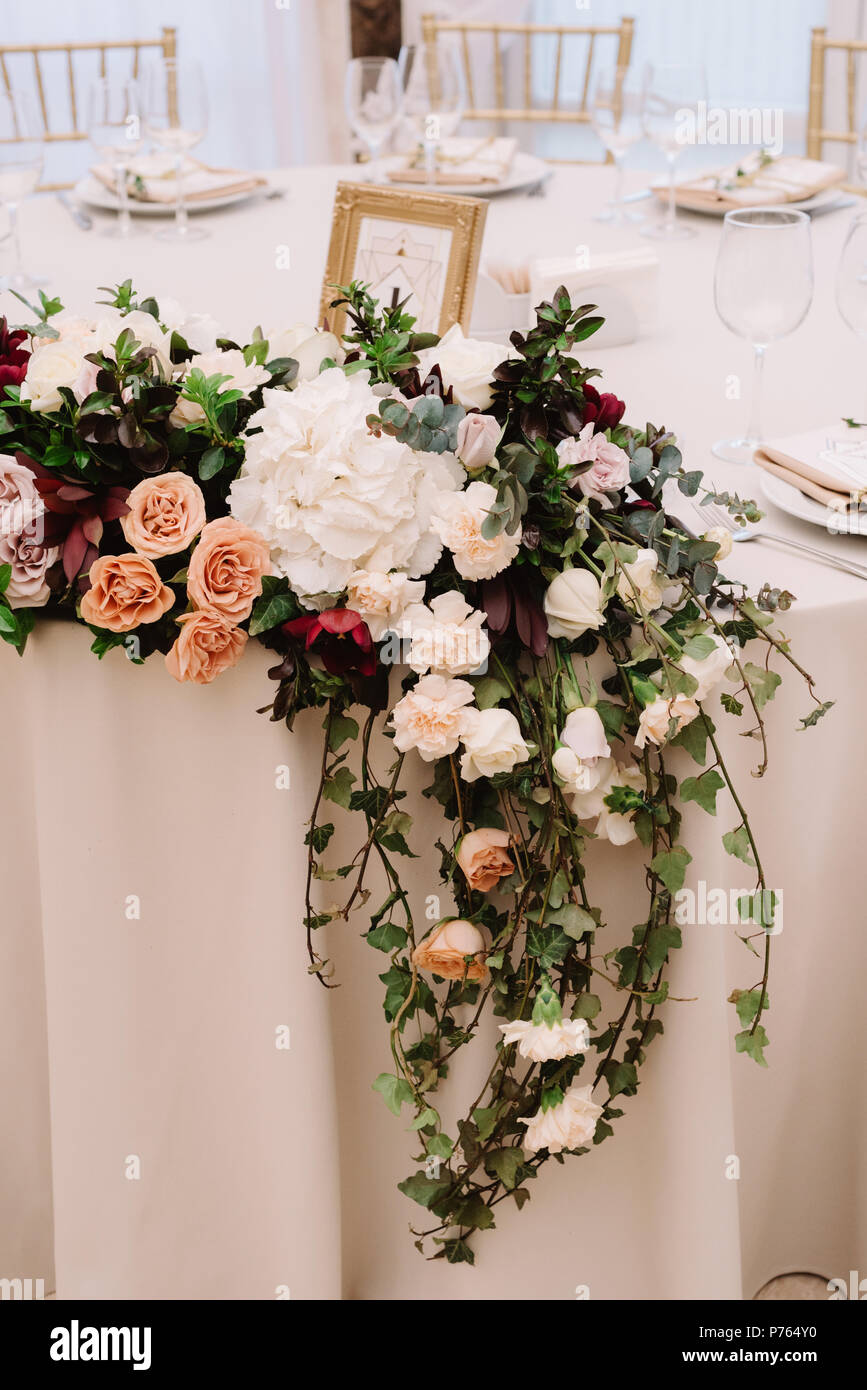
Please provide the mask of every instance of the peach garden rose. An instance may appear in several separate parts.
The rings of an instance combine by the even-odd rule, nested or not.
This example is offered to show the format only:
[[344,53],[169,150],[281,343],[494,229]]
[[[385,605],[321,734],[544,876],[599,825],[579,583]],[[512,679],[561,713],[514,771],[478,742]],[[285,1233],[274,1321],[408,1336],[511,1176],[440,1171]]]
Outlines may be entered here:
[[178,621],[181,628],[180,634],[165,659],[166,669],[179,682],[188,681],[197,684],[208,684],[225,671],[239,662],[248,638],[246,633],[215,610],[201,610],[180,616]]
[[469,888],[485,893],[491,890],[501,878],[510,874],[514,869],[515,865],[508,851],[511,843],[511,837],[506,831],[495,828],[481,828],[470,832],[462,837],[457,854],[457,862],[465,877]]
[[142,624],[158,621],[174,604],[175,597],[171,589],[164,584],[152,562],[145,557],[132,553],[116,556],[103,556],[94,561],[89,573],[91,586],[81,600],[81,617],[84,622],[114,632],[127,632]]
[[250,616],[255,599],[262,593],[262,579],[271,569],[269,546],[260,535],[229,516],[211,522],[205,526],[189,564],[187,586],[189,597],[195,608],[215,610],[236,623]]
[[[465,975],[469,981],[479,981],[485,978],[488,972],[483,953],[486,946],[485,939],[478,927],[471,922],[461,919],[455,919],[444,923],[434,929],[415,949],[412,956],[413,961],[418,967],[444,979],[463,979]],[[467,963],[468,956],[473,958]]]
[[203,494],[195,481],[186,474],[174,471],[151,478],[146,478],[132,489],[127,499],[129,511],[120,521],[126,540],[138,554],[153,558],[179,553],[188,548],[206,523],[206,512]]

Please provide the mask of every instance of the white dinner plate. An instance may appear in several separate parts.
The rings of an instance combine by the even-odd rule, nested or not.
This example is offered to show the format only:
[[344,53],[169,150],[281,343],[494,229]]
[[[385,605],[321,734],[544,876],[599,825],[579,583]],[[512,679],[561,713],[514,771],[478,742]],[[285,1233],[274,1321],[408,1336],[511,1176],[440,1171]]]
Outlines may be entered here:
[[[434,189],[438,192],[480,197],[490,197],[518,191],[538,183],[550,176],[552,169],[545,161],[527,153],[519,151],[515,155],[508,174],[500,183],[437,184]],[[397,179],[383,179],[388,186],[411,188],[418,191],[426,191],[427,184],[415,181],[405,182]],[[406,162],[403,155],[384,161],[384,167],[397,169]]]
[[861,512],[846,515],[838,513],[802,493],[795,487],[782,479],[763,470],[759,481],[761,490],[765,498],[781,510],[801,520],[820,527],[828,533],[830,520],[832,524],[831,534],[867,536],[867,513]]
[[[817,214],[833,210],[836,206],[844,207],[849,206],[856,200],[834,185],[804,200],[770,205],[780,210],[797,210]],[[698,196],[691,197],[687,190],[675,189],[675,199],[677,207],[685,211],[695,212],[722,219],[729,208],[709,204]],[[668,203],[668,183],[654,183],[651,188],[661,202]],[[747,211],[752,206],[765,206],[757,202],[755,205],[744,205],[743,210]]]
[[[72,191],[75,199],[94,207],[107,211],[118,212],[118,203],[116,195],[93,176],[88,176],[78,182]],[[186,207],[190,214],[202,213],[216,210],[258,197],[270,190],[263,185],[253,189],[187,202]],[[129,210],[132,215],[155,216],[175,216],[175,204],[149,203],[129,199]]]

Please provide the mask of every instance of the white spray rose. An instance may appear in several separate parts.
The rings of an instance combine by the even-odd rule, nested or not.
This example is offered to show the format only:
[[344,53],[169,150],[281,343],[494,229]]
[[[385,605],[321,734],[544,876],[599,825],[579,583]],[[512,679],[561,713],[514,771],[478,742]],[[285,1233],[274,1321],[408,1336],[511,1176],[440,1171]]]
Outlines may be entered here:
[[518,764],[527,760],[530,755],[515,715],[507,709],[492,708],[479,711],[469,711],[466,725],[461,737],[464,748],[460,763],[461,775],[465,781],[471,782],[481,777],[492,777],[498,773],[510,771]]
[[584,569],[574,568],[565,570],[552,581],[545,594],[544,607],[549,635],[574,640],[590,629],[596,630],[601,626],[603,619],[601,587],[593,574]]

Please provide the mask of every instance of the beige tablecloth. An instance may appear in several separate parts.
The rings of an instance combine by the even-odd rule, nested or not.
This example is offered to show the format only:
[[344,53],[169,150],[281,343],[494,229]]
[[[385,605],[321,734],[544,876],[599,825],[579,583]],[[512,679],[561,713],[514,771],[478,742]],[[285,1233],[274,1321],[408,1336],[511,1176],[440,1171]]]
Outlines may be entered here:
[[[867,955],[859,874],[865,801],[860,743],[867,673],[867,589],[856,579],[758,544],[738,551],[728,569],[791,588],[801,600],[785,622],[800,657],[838,706],[816,730],[795,732],[808,698],[792,675],[771,708],[772,768],[763,783],[748,777],[755,744],[730,739],[771,882],[784,890],[784,933],[775,941],[768,1071],[734,1055],[730,988],[754,982],[749,955],[728,927],[688,927],[672,971],[672,993],[699,1001],[665,1006],[666,1036],[652,1046],[641,1087],[612,1138],[583,1159],[545,1167],[522,1214],[500,1206],[497,1231],[479,1238],[476,1269],[421,1261],[407,1228],[421,1212],[393,1188],[411,1170],[409,1137],[369,1085],[389,1063],[378,976],[386,962],[361,939],[362,921],[329,942],[341,987],[328,993],[307,976],[301,916],[304,822],[317,771],[318,716],[304,716],[292,735],[253,712],[268,698],[267,655],[252,644],[241,666],[205,690],[175,686],[157,660],[135,669],[116,651],[99,664],[81,630],[56,623],[39,631],[25,660],[0,651],[4,743],[0,1032],[5,1123],[0,1148],[0,1276],[43,1278],[62,1297],[292,1298],[573,1298],[586,1285],[592,1298],[738,1298],[784,1270],[810,1269],[830,1277],[867,1267],[862,988]],[[179,253],[144,235],[124,248],[75,231],[52,201],[24,207],[25,243],[73,308],[83,308],[96,285],[132,274],[141,290],[175,294],[192,309],[221,310],[230,330],[315,315],[333,183],[340,170],[296,171],[286,199],[209,218],[213,241]],[[690,464],[748,492],[758,479],[709,460],[708,441],[740,427],[746,403],[730,400],[731,373],[747,372],[747,351],[715,321],[710,286],[718,224],[705,222],[696,241],[663,252],[663,319],[654,341],[587,355],[629,405],[628,417],[677,427]],[[828,292],[847,215],[816,221],[817,302],[805,326],[769,359],[767,417],[772,433],[820,425],[859,411],[860,369]],[[607,191],[608,171],[558,170],[547,198],[492,202],[486,244],[490,255],[563,252],[563,234],[601,246],[588,213]],[[632,850],[599,846],[593,873],[603,875],[619,945],[640,907],[629,899]],[[737,866],[717,845],[729,813],[714,822],[696,810],[689,838],[696,874],[715,886],[738,882]],[[437,889],[436,861],[424,854],[405,875],[416,906]],[[784,528],[845,552],[850,545],[784,519]],[[417,843],[433,843],[437,808],[424,804]],[[291,245],[292,273],[275,269],[283,244]],[[630,233],[605,233],[605,245],[628,245]],[[288,765],[292,787],[278,790],[276,772]],[[453,1087],[466,1090],[474,1078],[458,1068]]]

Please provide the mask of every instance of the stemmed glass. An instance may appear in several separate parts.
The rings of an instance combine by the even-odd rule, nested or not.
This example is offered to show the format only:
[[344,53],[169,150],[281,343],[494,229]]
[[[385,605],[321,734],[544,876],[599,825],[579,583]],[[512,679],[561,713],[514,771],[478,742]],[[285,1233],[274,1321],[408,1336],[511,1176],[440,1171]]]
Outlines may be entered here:
[[[841,253],[836,280],[836,300],[839,311],[845,323],[859,338],[867,340],[867,212],[860,212],[853,218]],[[866,399],[862,420],[867,421],[867,401]]]
[[345,82],[345,104],[348,121],[355,132],[367,145],[370,153],[367,181],[376,182],[377,164],[383,145],[396,126],[401,114],[403,93],[398,65],[394,59],[381,57],[365,57],[351,59],[347,67]]
[[694,229],[677,219],[675,196],[675,166],[685,144],[683,128],[684,114],[696,109],[699,102],[706,99],[706,78],[703,66],[690,64],[648,65],[646,88],[644,124],[646,135],[662,152],[668,161],[669,179],[667,211],[665,218],[642,229],[641,235],[657,239],[681,239],[695,235]]
[[189,223],[185,201],[183,176],[185,155],[203,139],[207,129],[208,114],[206,85],[202,68],[197,61],[169,59],[154,62],[145,70],[144,89],[144,124],[146,132],[155,145],[173,155],[175,176],[177,183],[176,215],[173,226],[156,233],[162,240],[188,241],[208,236],[208,232]]
[[607,208],[594,215],[594,220],[608,222],[618,225],[642,219],[642,213],[628,213],[622,201],[623,179],[623,161],[629,149],[643,138],[644,132],[643,120],[646,91],[646,77],[644,73],[616,68],[599,70],[594,83],[590,103],[591,120],[594,130],[613,159],[616,171],[614,200]]
[[131,228],[127,182],[130,157],[140,149],[142,142],[141,115],[138,85],[135,80],[104,77],[91,82],[87,97],[87,129],[89,138],[100,157],[110,164],[114,175],[118,205],[118,220],[106,230],[106,234],[124,238],[130,236]]
[[750,463],[761,441],[760,408],[762,370],[767,344],[794,331],[804,319],[812,302],[813,278],[810,219],[804,212],[776,207],[735,210],[725,215],[716,265],[714,287],[716,309],[724,324],[733,332],[753,343],[755,358],[752,409],[745,437],[716,443],[712,450],[715,456],[733,463]]
[[453,44],[441,38],[435,41],[413,45],[405,45],[401,50],[398,62],[403,88],[403,109],[424,147],[427,184],[436,184],[438,148],[442,140],[454,134],[460,123],[466,104],[466,89],[464,75],[457,49]]
[[0,279],[0,287],[7,289],[29,289],[39,282],[22,268],[18,218],[19,202],[34,192],[41,176],[44,159],[44,127],[33,93],[14,89],[9,93],[0,93],[0,200],[8,213],[9,229],[8,235],[12,250],[12,266],[8,274]]

